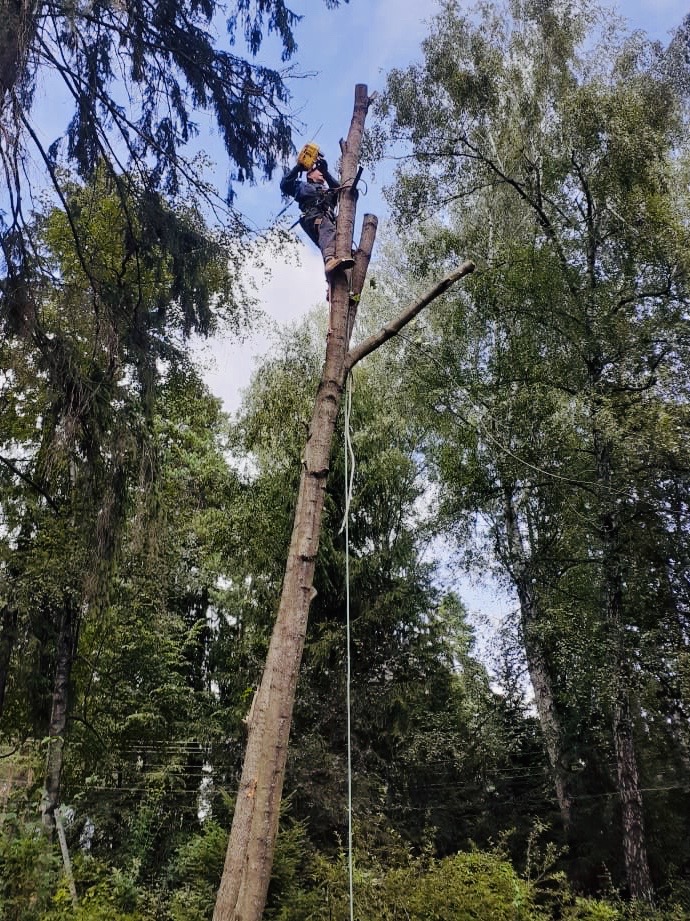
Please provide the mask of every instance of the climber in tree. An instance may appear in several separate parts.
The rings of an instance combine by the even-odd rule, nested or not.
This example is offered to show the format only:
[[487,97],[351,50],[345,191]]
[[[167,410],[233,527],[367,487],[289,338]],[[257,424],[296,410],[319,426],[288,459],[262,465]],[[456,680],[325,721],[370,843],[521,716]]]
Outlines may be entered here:
[[[319,152],[311,165],[305,168],[301,152],[297,163],[283,178],[280,184],[281,194],[295,198],[302,213],[299,223],[307,235],[320,249],[323,257],[326,275],[338,268],[351,268],[355,261],[351,258],[335,258],[336,219],[335,212],[338,184],[328,171],[328,164]],[[306,181],[299,178],[301,172],[306,172]]]

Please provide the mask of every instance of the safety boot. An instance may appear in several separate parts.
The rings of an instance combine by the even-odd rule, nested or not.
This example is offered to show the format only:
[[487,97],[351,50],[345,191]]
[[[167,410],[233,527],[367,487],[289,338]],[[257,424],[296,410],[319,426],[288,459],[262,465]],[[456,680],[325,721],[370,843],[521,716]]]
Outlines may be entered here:
[[330,257],[325,260],[325,271],[327,275],[338,269],[348,269],[354,267],[354,259],[350,257],[339,258],[335,257]]

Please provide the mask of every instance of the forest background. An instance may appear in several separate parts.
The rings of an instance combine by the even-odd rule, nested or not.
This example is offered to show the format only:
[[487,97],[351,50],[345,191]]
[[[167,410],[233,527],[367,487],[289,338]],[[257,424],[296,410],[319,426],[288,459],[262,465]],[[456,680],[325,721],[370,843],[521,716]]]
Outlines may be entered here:
[[[0,913],[8,919],[73,917],[202,919],[213,910],[243,749],[244,722],[260,674],[280,585],[309,410],[328,324],[325,304],[276,336],[232,418],[224,414],[199,366],[199,337],[248,336],[261,308],[280,317],[320,300],[324,285],[317,255],[303,248],[300,267],[276,213],[275,179],[297,140],[343,135],[355,81],[381,87],[366,144],[370,180],[366,208],[391,215],[360,313],[363,335],[465,255],[477,260],[476,276],[357,373],[353,421],[356,466],[351,514],[356,905],[362,917],[683,918],[690,910],[687,565],[687,231],[688,28],[680,14],[634,34],[595,5],[543,2],[443,7],[423,25],[407,6],[309,8],[299,24],[277,3],[236,3],[235,27],[263,63],[293,55],[292,30],[315,77],[249,69],[243,58],[213,57],[201,30],[215,7],[55,7],[19,4],[16,54],[0,45],[4,166],[0,458],[2,789]],[[347,917],[344,641],[343,448],[334,455],[314,602],[292,736],[285,808],[266,918]],[[454,587],[487,575],[508,600],[476,655],[473,624]],[[212,120],[230,158],[234,200],[227,204],[208,185],[217,175],[204,158]],[[61,100],[46,116],[40,98],[49,71],[65,78],[78,112],[58,144]],[[276,303],[255,301],[251,283],[266,262],[273,266]],[[345,68],[336,68],[336,34],[365,36]],[[110,69],[108,30],[118,39],[127,92]],[[75,883],[70,887],[55,832],[64,826]],[[238,362],[217,344],[224,387]],[[198,42],[197,71],[181,38]]]

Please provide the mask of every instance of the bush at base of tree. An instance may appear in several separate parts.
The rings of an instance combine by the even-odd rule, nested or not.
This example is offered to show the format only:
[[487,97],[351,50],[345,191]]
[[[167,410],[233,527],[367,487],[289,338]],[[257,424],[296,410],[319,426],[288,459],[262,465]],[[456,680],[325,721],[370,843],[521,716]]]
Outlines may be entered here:
[[57,858],[37,823],[25,823],[15,816],[6,814],[0,835],[0,920],[5,921],[32,921],[48,905],[51,891],[57,881],[58,865]]
[[[531,880],[520,875],[501,850],[461,852],[437,861],[427,855],[411,856],[406,844],[392,833],[384,837],[378,829],[377,838],[363,833],[354,857],[354,889],[356,914],[371,921],[476,921],[483,918],[498,921],[685,921],[688,913],[678,905],[654,909],[636,903],[575,897],[561,872],[552,872],[547,863],[531,870]],[[213,822],[179,850],[171,871],[169,892],[148,890],[136,877],[136,865],[127,872],[88,855],[76,854],[73,861],[79,904],[75,909],[61,871],[57,848],[42,834],[37,824],[5,822],[0,840],[0,920],[9,921],[207,921],[212,909],[227,833]],[[349,916],[347,855],[342,851],[335,859],[310,851],[303,824],[289,820],[279,838],[271,896],[265,917],[277,921],[347,921]]]
[[[547,859],[531,881],[520,875],[501,850],[461,852],[437,861],[426,856],[412,857],[401,839],[396,853],[391,853],[389,841],[386,854],[379,854],[365,840],[354,856],[354,885],[355,915],[371,921],[392,921],[397,918],[412,921],[551,921],[681,921],[688,916],[678,905],[656,910],[638,904],[577,897],[570,888],[563,873],[550,870]],[[339,859],[329,859],[317,854],[311,863],[309,886],[298,886],[275,917],[279,921],[346,921],[349,917],[348,863],[346,854],[341,853]]]
[[110,865],[106,861],[83,854],[76,854],[73,861],[73,870],[78,896],[78,905],[74,907],[66,879],[62,878],[53,895],[49,909],[40,917],[40,921],[157,921],[166,917],[158,903],[157,894],[149,891],[137,881],[138,868],[135,862],[127,871]]

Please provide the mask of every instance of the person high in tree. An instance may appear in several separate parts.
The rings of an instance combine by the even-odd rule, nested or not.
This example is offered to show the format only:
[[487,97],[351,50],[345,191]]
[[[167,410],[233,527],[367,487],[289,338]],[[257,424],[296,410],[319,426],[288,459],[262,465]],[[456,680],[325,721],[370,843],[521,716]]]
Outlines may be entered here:
[[[329,172],[327,162],[320,152],[316,150],[316,156],[305,156],[305,152],[312,145],[307,145],[300,153],[297,163],[283,178],[280,184],[281,194],[295,198],[302,213],[299,222],[304,231],[319,248],[323,256],[325,271],[327,275],[339,268],[348,269],[354,265],[354,261],[351,257],[339,258],[335,257],[337,191],[339,187],[337,182]],[[306,182],[299,177],[302,172],[306,172]]]

